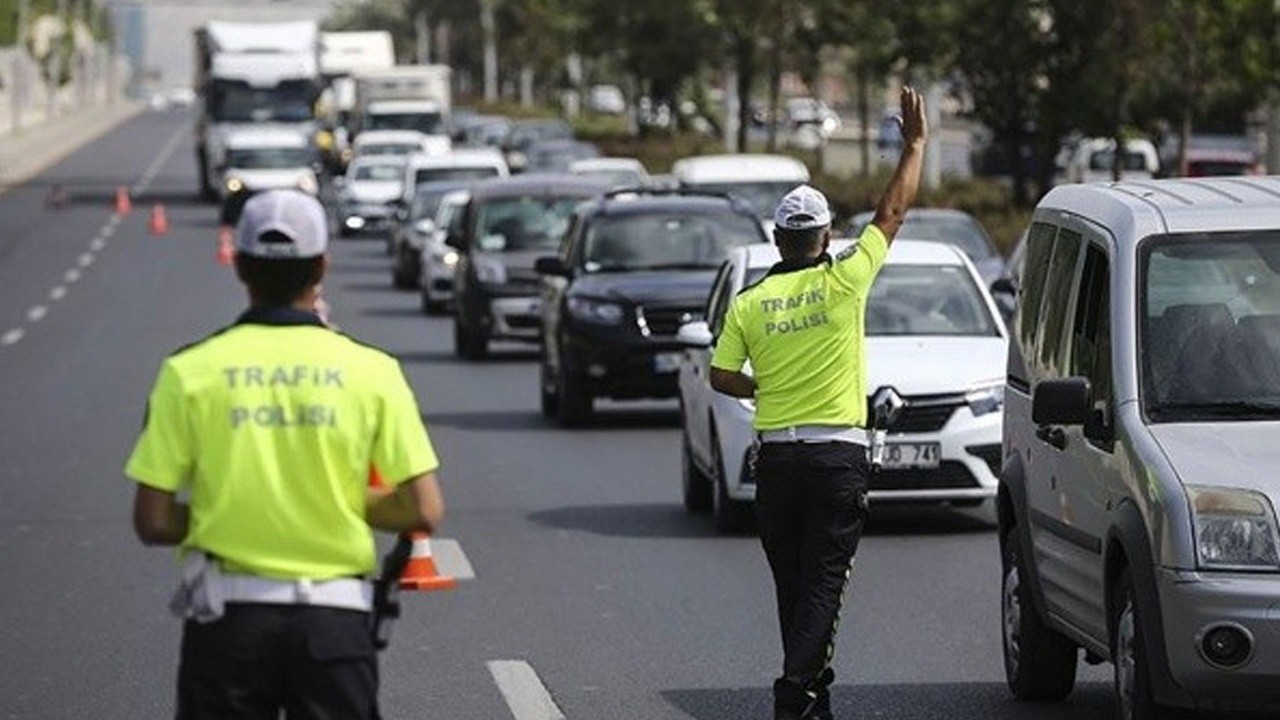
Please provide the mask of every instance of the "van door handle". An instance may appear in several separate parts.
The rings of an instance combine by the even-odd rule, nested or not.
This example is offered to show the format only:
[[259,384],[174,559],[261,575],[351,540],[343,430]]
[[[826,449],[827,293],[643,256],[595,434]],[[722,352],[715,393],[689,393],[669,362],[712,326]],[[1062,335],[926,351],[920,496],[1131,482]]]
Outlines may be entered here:
[[1040,440],[1060,450],[1065,449],[1067,442],[1067,438],[1063,429],[1059,427],[1049,426],[1040,426],[1036,431],[1036,437]]

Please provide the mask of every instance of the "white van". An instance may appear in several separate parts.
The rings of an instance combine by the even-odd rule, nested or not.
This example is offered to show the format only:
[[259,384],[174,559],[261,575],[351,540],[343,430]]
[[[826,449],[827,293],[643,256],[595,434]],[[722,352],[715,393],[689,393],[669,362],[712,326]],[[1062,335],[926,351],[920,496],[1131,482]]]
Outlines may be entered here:
[[1150,181],[1058,186],[1039,202],[1029,230],[1010,349],[1005,399],[1004,444],[997,503],[1003,566],[1002,623],[1007,681],[1016,698],[1034,701],[1060,700],[1072,691],[1079,660],[1114,663],[1116,717],[1126,720],[1168,718],[1172,709],[1280,711],[1280,530],[1275,511],[1280,495],[1280,177]]
[[[1113,166],[1115,159],[1115,140],[1110,138],[1086,138],[1077,142],[1067,156],[1065,171],[1066,181],[1074,183],[1099,182],[1113,181]],[[1125,141],[1121,164],[1121,180],[1148,180],[1154,178],[1159,169],[1159,160],[1156,148],[1150,140],[1136,138]]]
[[790,156],[759,154],[723,154],[690,157],[677,161],[672,168],[672,173],[679,187],[734,195],[749,203],[768,231],[772,230],[773,213],[784,195],[798,185],[809,182],[810,174],[805,164]]

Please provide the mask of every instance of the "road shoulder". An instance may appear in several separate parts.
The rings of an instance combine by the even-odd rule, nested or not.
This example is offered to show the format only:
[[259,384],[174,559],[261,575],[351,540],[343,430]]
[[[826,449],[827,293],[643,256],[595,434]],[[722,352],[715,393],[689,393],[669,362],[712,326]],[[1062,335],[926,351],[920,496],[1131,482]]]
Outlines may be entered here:
[[24,183],[77,150],[138,115],[144,110],[139,104],[121,102],[110,108],[96,108],[44,122],[0,137],[0,195]]

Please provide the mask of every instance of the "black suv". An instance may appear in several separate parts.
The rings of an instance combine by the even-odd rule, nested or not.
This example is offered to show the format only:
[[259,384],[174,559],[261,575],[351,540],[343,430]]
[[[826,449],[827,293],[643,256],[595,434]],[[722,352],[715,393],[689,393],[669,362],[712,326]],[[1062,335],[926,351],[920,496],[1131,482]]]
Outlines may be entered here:
[[539,311],[540,279],[534,268],[535,259],[555,250],[567,230],[574,207],[608,189],[601,180],[569,175],[525,175],[486,181],[474,187],[463,214],[461,233],[450,231],[445,243],[459,251],[459,258],[455,266],[455,351],[466,360],[486,357],[491,339],[539,342]]
[[579,207],[557,255],[539,259],[536,268],[544,276],[541,308],[543,337],[540,378],[542,412],[568,426],[583,424],[591,415],[595,396],[619,399],[664,398],[677,396],[677,369],[683,348],[674,338],[681,324],[700,318],[716,272],[731,247],[769,241],[750,206],[726,196],[676,190],[626,189],[611,192]]

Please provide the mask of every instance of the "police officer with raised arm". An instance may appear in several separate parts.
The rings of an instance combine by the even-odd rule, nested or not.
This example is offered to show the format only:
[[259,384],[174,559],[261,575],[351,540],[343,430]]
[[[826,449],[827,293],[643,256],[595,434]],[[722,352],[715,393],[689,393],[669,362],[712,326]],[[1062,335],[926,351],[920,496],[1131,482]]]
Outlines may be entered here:
[[[182,580],[171,609],[186,620],[181,644],[176,717],[180,720],[278,720],[282,711],[289,720],[374,720],[377,716],[377,669],[370,617],[376,561],[372,529],[432,532],[443,519],[443,503],[435,474],[438,462],[401,367],[394,357],[329,329],[314,310],[326,266],[327,220],[319,202],[297,191],[269,191],[247,201],[237,227],[235,269],[248,292],[249,308],[228,328],[175,352],[164,361],[149,399],[146,423],[124,471],[137,483],[133,513],[135,532],[145,544],[181,546]],[[370,467],[376,468],[388,487],[367,488]]]
[[[867,516],[868,450],[864,336],[864,312],[869,290],[918,187],[927,130],[922,97],[912,88],[901,90],[902,156],[871,222],[854,246],[834,258],[828,255],[832,221],[825,196],[809,186],[799,186],[786,195],[776,210],[774,237],[782,258],[760,282],[743,290],[730,307],[712,359],[711,384],[719,392],[756,401],[755,427],[760,443],[755,471],[757,512],[762,542],[774,578],[784,654],[783,673],[773,684],[775,720],[831,719],[829,688],[835,677],[830,665],[841,604],[855,551]],[[749,361],[752,374],[742,372]]]

